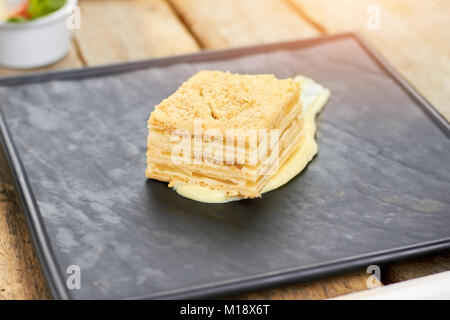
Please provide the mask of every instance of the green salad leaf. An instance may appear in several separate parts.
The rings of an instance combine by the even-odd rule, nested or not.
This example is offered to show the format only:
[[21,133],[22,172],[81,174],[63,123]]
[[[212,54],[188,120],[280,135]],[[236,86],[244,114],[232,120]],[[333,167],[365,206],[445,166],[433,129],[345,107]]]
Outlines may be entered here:
[[29,3],[28,12],[30,16],[34,19],[44,16],[53,12],[59,9],[65,4],[66,0],[30,0]]
[[7,22],[12,23],[20,23],[25,22],[30,20],[26,18],[21,16],[17,16],[19,17],[13,17],[6,20]]
[[28,5],[26,9],[26,16],[19,15],[21,16],[15,16],[8,19],[7,22],[18,23],[26,22],[32,20],[45,16],[51,13],[56,11],[65,5],[66,0],[29,0]]

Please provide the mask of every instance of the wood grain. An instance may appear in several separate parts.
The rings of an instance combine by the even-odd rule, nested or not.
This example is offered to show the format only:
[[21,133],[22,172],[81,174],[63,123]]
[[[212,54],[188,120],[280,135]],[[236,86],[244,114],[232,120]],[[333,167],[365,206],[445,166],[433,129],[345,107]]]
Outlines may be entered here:
[[189,27],[204,48],[220,48],[242,46],[317,36],[319,32],[310,24],[303,19],[285,2],[277,0],[193,0],[169,0],[175,9]]
[[450,252],[444,252],[438,255],[428,256],[398,263],[390,265],[382,270],[382,279],[383,283],[388,284],[404,281],[437,273],[448,271],[450,270]]
[[78,42],[81,54],[87,65],[97,65],[143,59],[154,57],[195,52],[199,50],[199,46],[180,21],[166,2],[162,0],[130,0],[126,1],[116,0],[107,1],[95,0],[83,0],[79,2],[81,10],[81,28],[75,32],[75,38]]
[[[333,277],[329,277],[312,282],[303,283],[290,285],[279,288],[254,292],[238,297],[240,299],[253,299],[251,300],[268,299],[279,300],[284,299],[297,300],[302,299],[313,300],[326,299],[367,289],[367,282],[369,275],[363,271],[359,271]],[[378,282],[378,286],[382,286],[382,282]]]
[[41,271],[39,264],[33,251],[29,233],[21,210],[18,204],[14,188],[9,182],[10,180],[3,157],[0,161],[0,267],[0,299],[49,299],[50,295]]
[[[450,92],[448,84],[448,78],[450,74],[450,21],[449,17],[450,7],[450,1],[444,0],[429,1],[391,0],[342,0],[338,2],[333,0],[288,0],[294,5],[315,24],[327,33],[333,33],[356,30],[360,33],[414,86],[450,121]],[[368,28],[367,23],[370,16],[368,9],[372,4],[380,7],[380,29],[374,29]]]

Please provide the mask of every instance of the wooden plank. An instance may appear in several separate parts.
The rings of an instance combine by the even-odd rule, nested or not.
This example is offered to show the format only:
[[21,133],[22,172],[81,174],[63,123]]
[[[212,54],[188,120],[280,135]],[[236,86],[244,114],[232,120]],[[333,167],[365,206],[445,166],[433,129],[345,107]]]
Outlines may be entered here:
[[[326,299],[367,289],[367,281],[370,275],[362,271],[321,279],[313,282],[302,283],[289,285],[279,288],[268,290],[254,292],[238,297],[241,299],[275,299],[273,300],[286,299],[295,300],[302,299],[313,300]],[[382,286],[381,281],[378,285]]]
[[48,290],[39,265],[34,254],[30,240],[30,236],[23,215],[17,202],[14,188],[8,182],[7,174],[5,171],[5,164],[1,162],[0,171],[0,273],[0,299],[49,299],[50,295]]
[[307,22],[285,2],[276,0],[168,0],[189,27],[204,48],[220,48],[242,46],[317,36],[320,32]]
[[[450,91],[448,85],[448,77],[450,73],[450,20],[448,16],[450,9],[450,2],[446,0],[427,1],[391,0],[342,0],[338,2],[333,0],[288,0],[315,23],[328,33],[333,33],[356,30],[362,34],[387,60],[435,106],[446,118],[450,121]],[[373,5],[378,6],[380,14],[380,29],[372,29],[367,26],[368,20],[372,17],[368,12]],[[370,19],[369,26],[376,26],[370,23]]]
[[390,265],[382,270],[382,280],[385,285],[399,282],[413,279],[437,273],[448,271],[450,270],[450,252],[445,252],[438,255],[423,257]]
[[200,49],[197,43],[178,19],[169,5],[164,0],[131,0],[127,1],[115,0],[106,1],[94,0],[80,1],[79,3],[81,10],[81,28],[74,33],[79,45],[81,55],[88,65],[96,65],[136,60],[168,55],[173,55],[194,52]]

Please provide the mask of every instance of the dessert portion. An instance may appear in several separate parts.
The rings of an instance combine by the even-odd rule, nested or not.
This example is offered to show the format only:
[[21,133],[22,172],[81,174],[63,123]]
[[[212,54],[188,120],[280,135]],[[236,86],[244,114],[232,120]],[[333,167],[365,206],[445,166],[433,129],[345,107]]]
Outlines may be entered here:
[[146,177],[168,182],[170,187],[174,187],[179,194],[201,202],[223,202],[234,200],[259,197],[262,192],[266,192],[290,180],[289,174],[280,175],[286,167],[305,145],[309,146],[307,160],[303,167],[308,163],[317,151],[317,144],[313,149],[310,139],[315,143],[313,129],[315,112],[307,111],[302,102],[308,100],[308,106],[313,100],[308,96],[328,92],[322,99],[324,103],[330,94],[324,87],[311,86],[306,78],[286,79],[280,80],[271,75],[243,75],[217,71],[200,71],[182,84],[176,92],[156,106],[148,122],[149,129]]

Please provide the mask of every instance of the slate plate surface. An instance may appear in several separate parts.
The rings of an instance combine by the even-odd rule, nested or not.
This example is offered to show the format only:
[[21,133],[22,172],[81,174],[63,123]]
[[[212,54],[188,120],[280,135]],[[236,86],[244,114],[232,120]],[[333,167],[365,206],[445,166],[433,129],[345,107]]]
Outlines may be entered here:
[[[418,94],[413,91],[352,34],[319,39],[209,53],[82,70],[0,80],[1,129],[2,141],[40,260],[51,289],[56,298],[145,298],[218,296],[298,280],[304,280],[450,247],[450,154],[449,125]],[[146,121],[154,105],[170,94],[186,79],[200,69],[217,69],[243,73],[272,73],[279,77],[291,77],[301,73],[331,88],[332,98],[318,119],[319,154],[303,173],[285,186],[258,199],[217,205],[203,204],[182,198],[161,183],[145,180]],[[66,288],[67,268],[73,264],[81,269],[81,290],[70,290]]]

